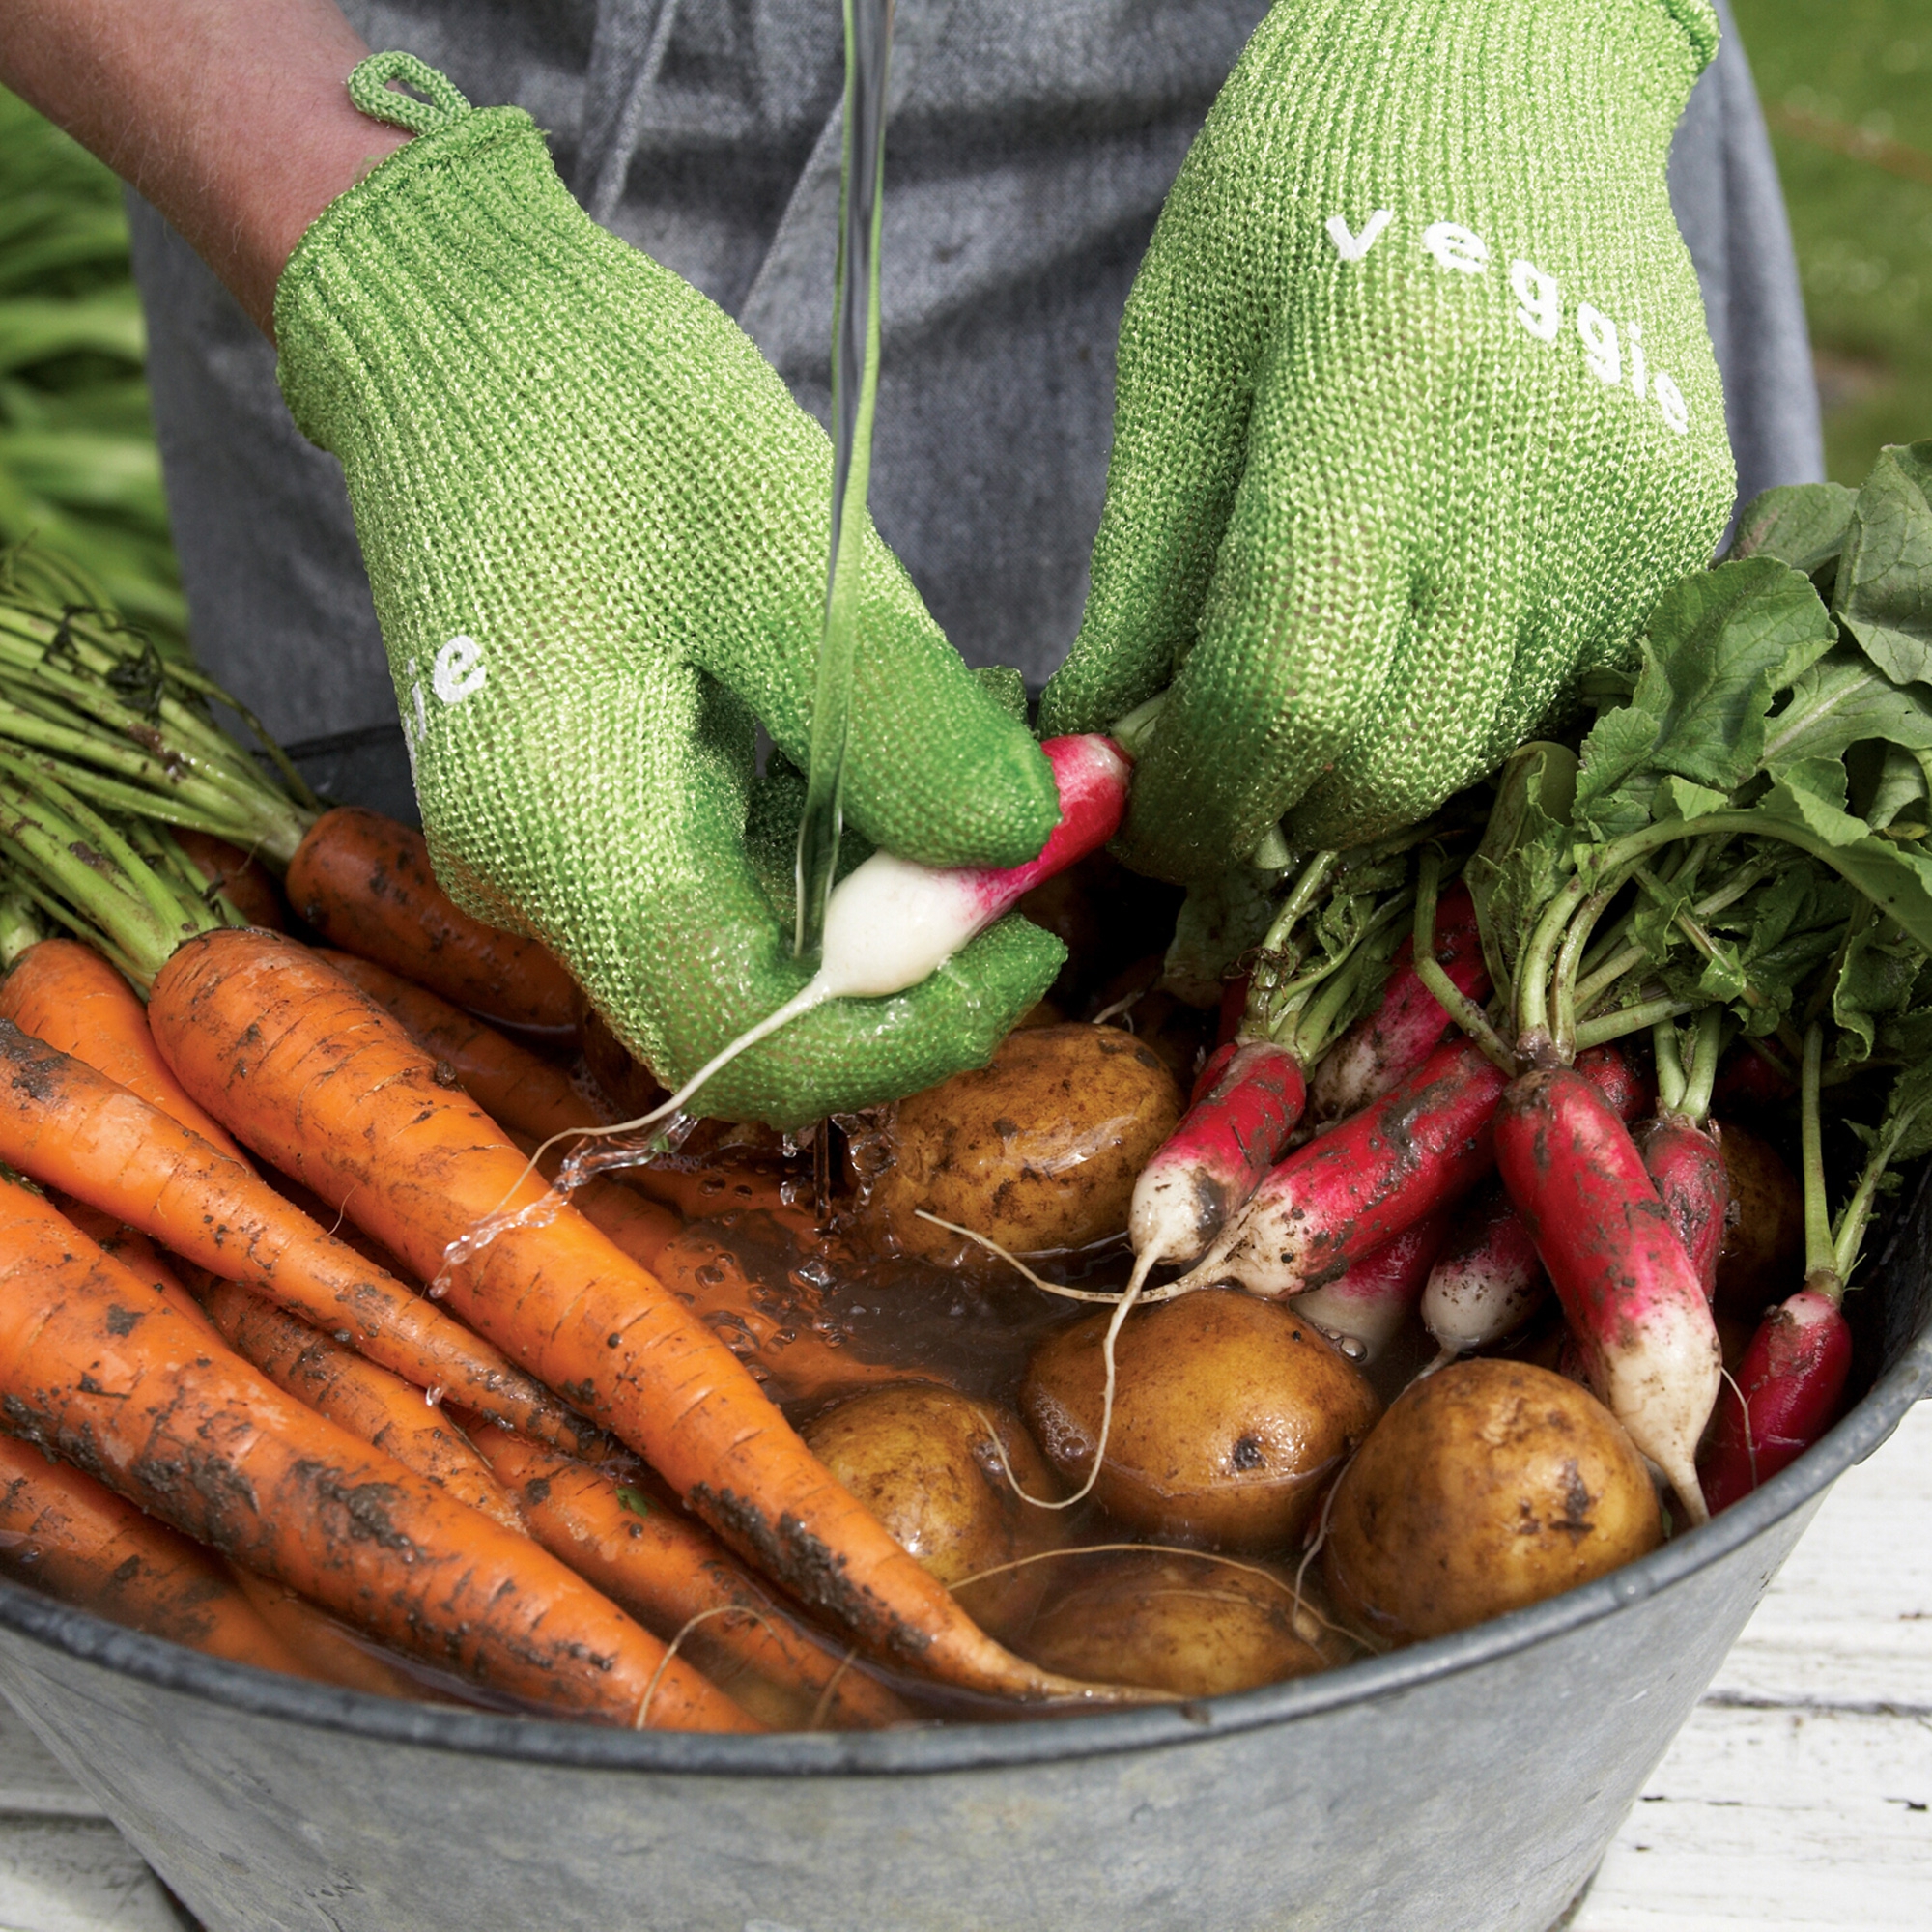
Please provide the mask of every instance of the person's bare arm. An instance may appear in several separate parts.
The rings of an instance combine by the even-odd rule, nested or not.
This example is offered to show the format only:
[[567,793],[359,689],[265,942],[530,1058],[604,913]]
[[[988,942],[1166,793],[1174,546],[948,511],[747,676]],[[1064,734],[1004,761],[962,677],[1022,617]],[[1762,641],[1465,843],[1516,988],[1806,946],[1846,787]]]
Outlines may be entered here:
[[362,117],[351,106],[344,84],[351,70],[369,50],[330,0],[7,0],[0,25],[0,79],[96,154],[141,193],[187,239],[256,322],[272,335],[273,290],[301,233],[326,205],[409,136]]

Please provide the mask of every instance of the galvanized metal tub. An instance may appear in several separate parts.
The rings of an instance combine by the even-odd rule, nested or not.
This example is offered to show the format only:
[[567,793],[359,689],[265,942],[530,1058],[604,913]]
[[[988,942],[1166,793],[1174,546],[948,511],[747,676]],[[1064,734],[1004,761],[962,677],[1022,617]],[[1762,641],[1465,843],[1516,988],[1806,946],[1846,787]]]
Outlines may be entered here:
[[1932,1382],[1932,1192],[1921,1186],[1866,1290],[1861,1348],[1878,1378],[1847,1418],[1804,1459],[1712,1524],[1593,1585],[1463,1634],[1328,1674],[1209,1702],[1105,1717],[878,1735],[731,1738],[619,1733],[395,1702],[263,1674],[130,1634],[12,1586],[0,1586],[0,1689],[212,1932],[1542,1932],[1573,1898],[1833,1479],[1882,1442]]

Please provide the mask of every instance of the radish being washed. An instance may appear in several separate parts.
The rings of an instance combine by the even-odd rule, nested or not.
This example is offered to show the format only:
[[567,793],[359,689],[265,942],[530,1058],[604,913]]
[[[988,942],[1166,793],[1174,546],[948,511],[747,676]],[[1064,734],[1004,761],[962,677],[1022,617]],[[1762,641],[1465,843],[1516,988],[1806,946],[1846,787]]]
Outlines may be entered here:
[[1118,829],[1125,809],[1131,761],[1118,744],[1100,733],[1048,739],[1040,748],[1053,770],[1060,796],[1061,818],[1037,858],[1013,868],[928,868],[882,851],[873,853],[834,888],[826,907],[820,965],[810,980],[788,1001],[728,1043],[660,1105],[635,1120],[596,1131],[605,1135],[632,1133],[672,1117],[725,1065],[792,1020],[832,998],[884,998],[919,983],[1017,903],[1025,893],[1104,844]]

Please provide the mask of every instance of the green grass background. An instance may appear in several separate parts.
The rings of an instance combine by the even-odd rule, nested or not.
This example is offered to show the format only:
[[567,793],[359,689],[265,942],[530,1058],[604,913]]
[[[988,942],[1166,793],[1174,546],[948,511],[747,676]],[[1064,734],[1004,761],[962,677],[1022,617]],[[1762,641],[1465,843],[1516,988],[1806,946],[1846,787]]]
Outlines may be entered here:
[[[1825,408],[1829,473],[1849,484],[1861,482],[1881,445],[1932,436],[1932,0],[1734,0],[1734,12],[1762,94],[1791,213]],[[179,639],[184,619],[140,374],[140,324],[129,282],[118,186],[102,168],[0,91],[0,545],[31,535],[85,567],[112,599],[166,641]]]
[[[1882,444],[1932,437],[1932,179],[1914,180],[1891,170],[1916,166],[1932,178],[1932,0],[1733,0],[1733,11],[1765,104],[1792,221],[1824,400],[1829,474],[1850,485],[1861,481]],[[1871,137],[1866,154],[1846,154],[1828,142],[1860,146],[1859,135]]]

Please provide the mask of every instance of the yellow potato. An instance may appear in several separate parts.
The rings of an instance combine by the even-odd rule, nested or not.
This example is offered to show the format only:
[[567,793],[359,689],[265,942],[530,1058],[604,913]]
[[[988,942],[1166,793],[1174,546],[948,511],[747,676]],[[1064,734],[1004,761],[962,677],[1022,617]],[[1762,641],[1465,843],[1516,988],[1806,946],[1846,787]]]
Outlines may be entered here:
[[[980,1403],[937,1384],[905,1383],[858,1395],[820,1414],[801,1431],[808,1444],[841,1484],[871,1510],[904,1548],[949,1587],[991,1568],[1058,1545],[1065,1537],[1064,1512],[1037,1507],[1023,1500],[1001,1464],[1000,1447],[1013,1477],[1028,1495],[1057,1500],[1064,1492],[1016,1417],[992,1403]],[[1046,1583],[1039,1565],[1026,1565],[958,1590],[961,1605],[984,1627],[998,1631],[1032,1610]]]
[[1073,1573],[1054,1585],[1048,1602],[1014,1646],[1044,1668],[1091,1680],[1139,1685],[1191,1697],[1222,1694],[1328,1668],[1349,1655],[1283,1584],[1216,1559],[1150,1551],[1075,1558],[1038,1567]]
[[1175,1079],[1152,1052],[1117,1029],[1064,1025],[1026,1028],[1009,1035],[986,1068],[966,1071],[899,1103],[866,1213],[907,1254],[951,1257],[959,1250],[959,1239],[917,1216],[920,1208],[982,1235],[1013,1253],[1040,1254],[1079,1249],[1123,1232],[1138,1172],[1179,1120],[1183,1098]]
[[[1286,1548],[1298,1535],[1319,1500],[1321,1486],[1377,1421],[1380,1405],[1363,1376],[1310,1324],[1282,1306],[1234,1290],[1208,1290],[1129,1315],[1118,1338],[1116,1399],[1103,1467],[1093,1493],[1111,1514],[1138,1529],[1173,1540],[1250,1551]],[[1101,1345],[1108,1318],[1104,1313],[1061,1331],[1035,1352],[1021,1391],[1021,1410],[1061,1475],[1077,1486],[1092,1467],[1100,1424],[1104,1374]]]
[[1663,1535],[1657,1494],[1641,1457],[1617,1420],[1578,1384],[1522,1361],[1478,1357],[1452,1365],[1406,1389],[1367,1439],[1337,1484],[1329,1513],[1322,1563],[1334,1602],[1346,1617],[1383,1639],[1402,1644],[1457,1630],[1585,1583],[1656,1548]]

